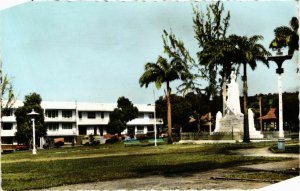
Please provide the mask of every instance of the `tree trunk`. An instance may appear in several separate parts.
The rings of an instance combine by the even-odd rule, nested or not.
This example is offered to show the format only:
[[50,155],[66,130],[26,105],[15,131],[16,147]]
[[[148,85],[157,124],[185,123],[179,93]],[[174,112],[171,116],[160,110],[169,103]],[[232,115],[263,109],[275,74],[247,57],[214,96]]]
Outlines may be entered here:
[[248,110],[248,94],[247,77],[247,65],[248,64],[244,63],[244,75],[242,79],[243,83],[243,92],[244,100],[243,98],[244,114],[244,135],[243,142],[250,142],[249,127]]
[[168,131],[168,143],[171,144],[173,142],[172,137],[172,130],[171,115],[171,110],[170,95],[170,91],[169,82],[167,82],[167,115]]
[[227,92],[226,91],[227,82],[226,79],[227,81],[226,77],[223,77],[223,82],[221,91],[222,101],[222,114],[225,115],[225,106],[226,96]]

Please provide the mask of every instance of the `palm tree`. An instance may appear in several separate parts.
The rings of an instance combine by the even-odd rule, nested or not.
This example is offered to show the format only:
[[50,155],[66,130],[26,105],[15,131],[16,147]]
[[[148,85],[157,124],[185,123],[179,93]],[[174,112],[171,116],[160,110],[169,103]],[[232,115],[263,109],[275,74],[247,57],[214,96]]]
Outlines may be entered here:
[[274,31],[275,35],[275,38],[271,41],[270,46],[270,48],[276,49],[280,49],[286,47],[288,47],[288,52],[291,56],[293,54],[295,50],[299,50],[299,46],[298,42],[299,38],[298,34],[299,22],[297,18],[293,16],[290,22],[290,27],[284,26],[277,27]]
[[190,74],[189,74],[187,65],[179,59],[173,59],[169,62],[164,58],[160,56],[159,56],[156,62],[157,63],[146,63],[145,65],[144,72],[140,78],[139,83],[142,88],[145,84],[146,89],[150,83],[154,82],[158,90],[159,89],[160,89],[162,84],[166,82],[166,89],[167,109],[167,113],[168,133],[168,142],[172,144],[172,133],[171,112],[170,94],[171,94],[170,82],[179,79],[184,80],[188,77],[190,77]]
[[[200,52],[196,53],[201,63],[205,67],[208,72],[208,76],[205,78],[208,78],[210,83],[208,90],[209,91],[208,96],[215,94],[217,90],[215,90],[219,87],[215,85],[217,84],[216,78],[218,67],[221,67],[220,74],[222,78],[220,83],[221,89],[221,94],[223,94],[223,100],[225,100],[226,81],[230,78],[231,70],[232,72],[234,64],[233,59],[236,54],[236,49],[232,43],[229,38],[225,38],[221,39],[213,39],[208,41],[204,43],[203,48]],[[224,103],[223,105],[223,114],[224,112]]]
[[248,118],[248,93],[247,70],[247,66],[248,64],[253,71],[257,66],[257,61],[261,61],[263,63],[268,66],[268,62],[266,56],[270,54],[263,46],[264,45],[259,44],[258,41],[263,39],[263,37],[259,35],[255,35],[249,38],[245,36],[230,35],[229,38],[230,40],[236,48],[234,60],[235,63],[239,63],[243,65],[243,74],[242,78],[243,84],[243,93],[244,123],[244,137],[243,141],[246,142],[250,142],[249,128],[248,123],[249,119]]

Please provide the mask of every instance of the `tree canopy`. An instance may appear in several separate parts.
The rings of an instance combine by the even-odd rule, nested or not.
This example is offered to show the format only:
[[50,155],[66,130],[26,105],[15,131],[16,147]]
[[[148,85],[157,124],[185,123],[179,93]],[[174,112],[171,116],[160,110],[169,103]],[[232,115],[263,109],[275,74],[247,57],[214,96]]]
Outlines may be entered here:
[[[13,90],[13,86],[12,81],[8,78],[7,74],[6,76],[5,74],[3,79],[2,64],[2,60],[0,56],[0,73],[1,93],[1,113],[2,111],[5,116],[7,114],[15,102],[15,98]],[[2,115],[1,116],[2,118]]]
[[26,115],[32,111],[32,109],[39,114],[35,118],[35,129],[36,137],[37,139],[41,137],[43,137],[47,135],[47,129],[44,122],[44,111],[41,106],[42,99],[40,95],[36,93],[32,93],[30,94],[25,96],[25,99],[23,103],[24,104],[23,106],[16,109],[15,113],[17,124],[17,131],[15,135],[16,139],[17,139],[18,143],[29,145],[32,140],[32,126],[31,121],[28,115]]
[[280,26],[274,29],[275,38],[272,40],[270,44],[270,48],[276,49],[280,49],[286,47],[288,47],[288,52],[289,54],[293,54],[295,50],[299,50],[299,34],[298,36],[299,23],[298,19],[296,17],[292,17],[292,18],[290,21],[290,27],[286,26]]
[[109,117],[109,121],[108,125],[107,132],[111,134],[119,134],[126,129],[127,125],[126,125],[129,121],[138,117],[138,115],[139,111],[138,111],[137,107],[135,107],[129,99],[124,97],[120,97],[117,102],[117,106],[110,115]]

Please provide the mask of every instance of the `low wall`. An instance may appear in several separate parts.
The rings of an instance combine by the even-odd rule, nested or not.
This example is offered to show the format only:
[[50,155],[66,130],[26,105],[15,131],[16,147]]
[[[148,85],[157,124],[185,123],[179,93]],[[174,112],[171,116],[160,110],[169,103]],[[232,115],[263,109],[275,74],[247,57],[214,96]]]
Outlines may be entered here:
[[180,139],[183,140],[241,140],[243,139],[243,135],[242,133],[234,132],[221,132],[217,133],[209,134],[209,132],[192,133],[190,132],[182,132],[181,135]]
[[[214,133],[210,134],[209,132],[182,132],[180,138],[180,140],[243,140],[243,132],[222,132]],[[265,131],[263,132],[264,138],[262,139],[273,140],[278,139],[279,135],[278,131]],[[299,137],[299,132],[295,132],[285,131],[284,134],[285,138],[294,139],[300,138]]]

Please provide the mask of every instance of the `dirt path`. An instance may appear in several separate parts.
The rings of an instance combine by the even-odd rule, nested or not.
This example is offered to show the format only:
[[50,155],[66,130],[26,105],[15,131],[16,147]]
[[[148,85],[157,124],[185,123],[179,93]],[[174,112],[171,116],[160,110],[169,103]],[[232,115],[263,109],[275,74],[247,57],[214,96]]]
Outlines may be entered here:
[[245,181],[229,180],[215,180],[211,177],[221,177],[227,174],[238,173],[242,170],[250,169],[261,170],[282,170],[294,168],[299,168],[299,155],[295,154],[273,154],[266,148],[260,148],[256,149],[252,149],[240,150],[234,151],[238,154],[250,156],[279,157],[284,157],[295,158],[286,162],[275,162],[263,164],[247,165],[236,167],[229,169],[217,169],[209,171],[196,173],[187,173],[168,176],[152,176],[140,178],[124,179],[81,184],[69,185],[51,188],[46,190],[118,190],[122,189],[131,190],[135,189],[142,190],[186,190],[190,189],[194,190],[211,189],[255,189],[264,187],[272,184],[272,182]]
[[131,190],[186,190],[219,189],[254,189],[259,188],[270,185],[270,182],[250,182],[233,181],[215,180],[211,179],[211,177],[218,177],[230,172],[231,174],[237,170],[235,169],[216,169],[214,170],[205,172],[189,174],[186,173],[184,174],[168,176],[152,176],[141,178],[124,179],[118,180],[106,181],[90,183],[64,186],[59,187],[55,187],[47,190],[118,190],[122,189]]

